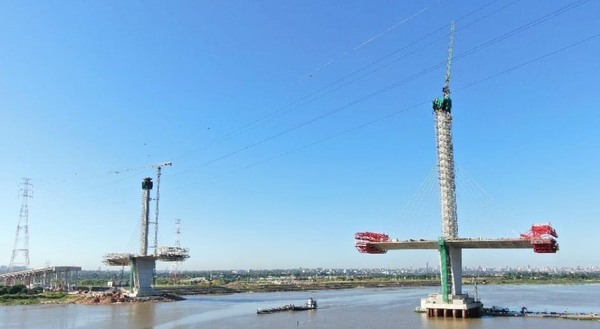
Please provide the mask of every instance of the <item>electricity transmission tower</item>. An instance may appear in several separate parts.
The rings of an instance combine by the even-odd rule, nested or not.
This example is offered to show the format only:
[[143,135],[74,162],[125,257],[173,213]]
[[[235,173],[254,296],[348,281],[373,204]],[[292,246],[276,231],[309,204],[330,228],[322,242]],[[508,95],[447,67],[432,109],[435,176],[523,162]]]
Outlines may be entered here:
[[30,178],[23,178],[22,187],[19,191],[22,191],[22,203],[20,211],[18,226],[17,225],[15,240],[11,258],[9,265],[9,271],[14,271],[16,267],[28,268],[30,264],[29,249],[29,240],[28,217],[28,198],[32,197],[32,192],[30,189],[32,186]]

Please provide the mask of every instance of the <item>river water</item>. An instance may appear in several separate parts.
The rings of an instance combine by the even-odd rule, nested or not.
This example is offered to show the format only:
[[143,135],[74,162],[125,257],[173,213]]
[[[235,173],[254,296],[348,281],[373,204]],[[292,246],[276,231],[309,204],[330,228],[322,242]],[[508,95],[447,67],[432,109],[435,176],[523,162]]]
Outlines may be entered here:
[[[428,318],[423,314],[413,312],[419,304],[420,298],[437,291],[433,286],[413,288],[396,288],[332,290],[303,292],[261,293],[249,293],[219,296],[188,296],[186,301],[163,303],[109,305],[49,305],[0,307],[0,328],[201,328],[206,329],[249,328],[271,329],[294,328],[337,328],[360,329],[372,328],[385,329],[392,328],[477,329],[481,328],[490,329],[520,328],[537,329],[600,328],[600,321],[589,321],[512,317],[486,317],[478,319],[452,319]],[[478,293],[486,307],[497,306],[509,307],[513,311],[525,306],[531,311],[600,313],[600,285],[583,285],[497,286],[489,285],[479,286]],[[319,310],[258,315],[255,310],[289,304],[303,304],[310,295],[318,300]],[[473,288],[466,285],[466,290]]]

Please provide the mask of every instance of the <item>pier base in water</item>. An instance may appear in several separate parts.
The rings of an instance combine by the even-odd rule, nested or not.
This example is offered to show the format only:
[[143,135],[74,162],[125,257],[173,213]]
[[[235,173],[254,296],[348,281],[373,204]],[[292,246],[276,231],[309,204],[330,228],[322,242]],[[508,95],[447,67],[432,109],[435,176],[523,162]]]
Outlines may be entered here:
[[442,294],[432,294],[421,300],[421,306],[417,309],[421,312],[426,312],[429,317],[460,318],[474,318],[482,316],[483,305],[480,301],[466,295],[453,295],[450,300],[445,301]]

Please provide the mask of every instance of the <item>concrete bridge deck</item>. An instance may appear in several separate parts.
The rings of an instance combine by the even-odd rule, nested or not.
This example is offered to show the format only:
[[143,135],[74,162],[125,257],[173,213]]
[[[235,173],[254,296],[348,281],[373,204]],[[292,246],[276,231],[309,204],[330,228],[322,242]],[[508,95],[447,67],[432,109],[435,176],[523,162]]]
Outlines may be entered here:
[[12,286],[16,284],[22,284],[30,286],[33,285],[39,285],[43,287],[51,288],[64,287],[68,289],[70,286],[69,282],[81,269],[81,267],[73,266],[56,266],[40,269],[33,269],[15,272],[0,274],[0,279],[3,280],[6,286]]
[[[449,247],[454,247],[464,249],[531,249],[534,247],[530,240],[522,239],[499,239],[477,238],[462,238],[458,239],[450,239],[444,240]],[[368,242],[367,244],[375,248],[383,251],[392,250],[427,249],[439,249],[438,240],[412,239],[402,241],[394,240],[383,242]]]

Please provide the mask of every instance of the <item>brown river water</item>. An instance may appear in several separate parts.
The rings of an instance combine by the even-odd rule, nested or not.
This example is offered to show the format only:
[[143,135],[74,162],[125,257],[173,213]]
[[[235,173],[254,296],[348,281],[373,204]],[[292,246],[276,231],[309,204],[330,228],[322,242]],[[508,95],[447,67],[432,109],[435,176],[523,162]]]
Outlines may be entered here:
[[[175,302],[109,305],[49,305],[0,307],[0,328],[7,328],[232,328],[259,328],[263,329],[298,328],[344,328],[355,329],[378,328],[385,329],[389,328],[490,329],[518,328],[539,329],[600,328],[600,321],[590,321],[519,317],[485,317],[477,319],[451,319],[427,318],[424,314],[413,312],[423,296],[437,292],[435,287],[419,287],[415,288],[397,288],[330,290],[304,292],[248,293],[218,296],[187,296],[187,300]],[[600,313],[600,285],[586,285],[493,286],[479,286],[477,293],[487,307],[494,305],[519,310],[524,305],[531,311]],[[317,299],[319,306],[318,310],[257,315],[255,310],[289,304],[301,305],[311,296]],[[473,293],[472,287],[466,286],[465,291]]]

